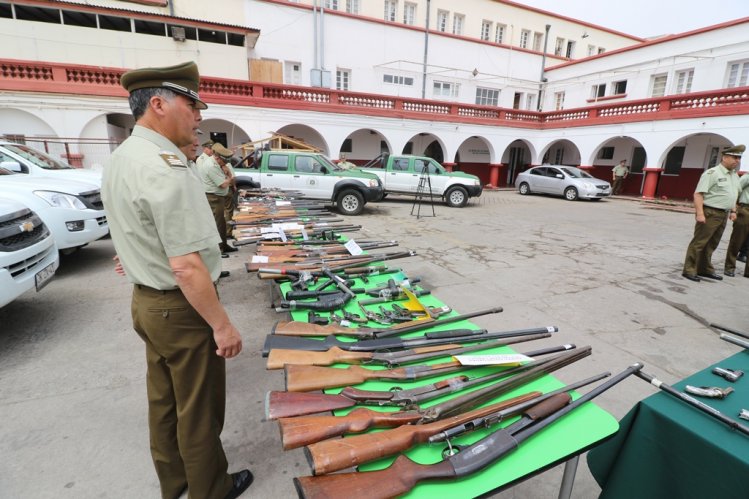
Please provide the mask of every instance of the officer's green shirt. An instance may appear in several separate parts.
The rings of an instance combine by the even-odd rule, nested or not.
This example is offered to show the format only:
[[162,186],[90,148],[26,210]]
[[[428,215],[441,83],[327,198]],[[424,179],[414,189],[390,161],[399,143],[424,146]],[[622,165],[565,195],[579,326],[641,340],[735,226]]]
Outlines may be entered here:
[[749,204],[749,173],[746,173],[740,177],[739,184],[739,188],[741,189],[740,194],[738,199],[738,203]]
[[117,148],[104,168],[101,192],[115,249],[129,280],[134,283],[162,290],[178,288],[177,283],[167,259],[198,251],[213,280],[217,281],[221,269],[219,244],[221,240],[200,180],[192,168],[188,168],[186,157],[172,142],[150,129],[136,125],[131,136]]
[[738,176],[734,170],[729,170],[720,164],[703,172],[696,187],[695,192],[703,193],[704,197],[704,205],[715,208],[728,210],[733,209],[737,201],[740,189]]
[[628,169],[627,167],[620,164],[617,164],[612,170],[614,175],[617,176],[622,176],[622,177],[628,173]]
[[212,156],[208,155],[204,151],[197,159],[195,163],[199,166],[209,159],[212,159]]
[[227,196],[229,189],[228,185],[225,187],[218,187],[227,180],[225,175],[219,164],[217,162],[213,157],[209,157],[201,163],[198,163],[198,170],[200,173],[205,193],[214,194],[220,196]]

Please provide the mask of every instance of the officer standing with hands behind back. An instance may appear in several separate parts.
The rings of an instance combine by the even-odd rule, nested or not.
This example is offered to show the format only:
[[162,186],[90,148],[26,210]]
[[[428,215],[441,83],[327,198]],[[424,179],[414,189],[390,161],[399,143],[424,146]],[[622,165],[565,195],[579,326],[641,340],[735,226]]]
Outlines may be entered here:
[[177,499],[187,488],[190,498],[234,499],[248,488],[254,478],[248,469],[228,475],[228,465],[220,438],[225,414],[225,359],[238,355],[242,349],[242,338],[219,301],[216,288],[220,270],[219,236],[200,180],[187,164],[187,159],[180,149],[193,143],[205,104],[198,98],[199,74],[194,62],[163,68],[148,68],[129,71],[122,76],[121,83],[130,94],[129,102],[136,124],[130,137],[114,152],[103,173],[102,195],[115,248],[127,277],[134,285],[131,308],[134,329],[146,345],[148,413],[151,452],[163,499]]
[[722,152],[721,163],[714,167],[707,169],[701,176],[694,193],[695,218],[696,222],[693,237],[687,249],[682,276],[698,283],[702,277],[718,280],[724,279],[716,273],[711,261],[712,254],[719,244],[728,219],[732,221],[736,220],[737,200],[739,193],[739,180],[736,170],[740,163],[741,156],[745,149],[744,144],[725,148]]

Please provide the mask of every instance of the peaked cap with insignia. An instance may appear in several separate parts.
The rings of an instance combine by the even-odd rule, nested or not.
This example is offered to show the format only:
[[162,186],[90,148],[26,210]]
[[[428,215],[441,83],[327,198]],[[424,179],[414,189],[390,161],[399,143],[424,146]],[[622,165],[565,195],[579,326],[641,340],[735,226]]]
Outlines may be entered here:
[[200,100],[198,92],[199,86],[199,74],[197,65],[193,62],[187,62],[179,65],[157,68],[142,68],[129,71],[122,75],[120,83],[130,94],[135,90],[146,88],[166,88],[191,99],[195,101],[198,109],[206,109],[207,105]]
[[733,146],[723,149],[722,154],[727,155],[735,156],[740,158],[746,149],[745,145],[741,144],[739,145]]

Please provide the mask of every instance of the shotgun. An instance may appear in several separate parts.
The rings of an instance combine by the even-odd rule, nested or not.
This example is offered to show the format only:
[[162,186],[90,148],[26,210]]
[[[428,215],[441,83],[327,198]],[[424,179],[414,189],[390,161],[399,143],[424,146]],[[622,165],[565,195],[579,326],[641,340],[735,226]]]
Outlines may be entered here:
[[467,343],[489,340],[525,336],[547,332],[551,333],[557,331],[557,327],[549,327],[499,332],[489,332],[485,330],[459,329],[428,332],[414,338],[384,338],[355,341],[342,341],[330,335],[321,340],[271,335],[267,335],[262,354],[266,358],[273,349],[283,349],[325,352],[334,347],[349,351],[362,352],[370,352],[438,345],[458,342]]
[[[611,373],[603,373],[525,401],[519,401],[510,405],[499,403],[476,409],[446,419],[425,424],[406,425],[380,432],[372,432],[341,439],[331,439],[309,445],[305,450],[306,457],[315,475],[330,473],[405,451],[417,444],[428,442],[432,443],[444,440],[447,434],[451,437],[476,429],[493,426],[509,418],[525,412],[531,416],[531,420],[540,419],[541,415],[553,413],[571,401],[569,392],[607,377]],[[540,392],[529,392],[535,394]]]
[[[276,323],[272,330],[271,335],[282,336],[320,336],[341,335],[362,338],[375,338],[393,336],[425,329],[429,327],[453,323],[480,316],[503,312],[502,306],[469,313],[446,317],[435,320],[428,317],[384,328],[371,328],[367,327],[351,328],[343,325],[315,326],[305,322],[295,321],[284,321]],[[309,343],[302,340],[299,344]],[[317,347],[311,350],[320,351]],[[296,348],[294,347],[280,347],[284,348]],[[312,343],[318,343],[317,339]]]
[[[514,375],[553,359],[552,358],[521,366],[506,369],[479,377],[471,378],[465,375],[461,375],[408,389],[401,388],[384,391],[362,390],[350,386],[345,388],[338,394],[329,394],[319,393],[315,394],[281,391],[269,391],[266,396],[266,419],[277,419],[323,412],[361,405],[396,406],[411,408],[423,402]],[[542,349],[528,353],[536,356],[574,349],[575,345],[564,345]]]
[[[455,360],[440,363],[416,365],[415,366],[373,370],[354,365],[343,368],[338,368],[292,364],[284,366],[284,374],[286,390],[290,392],[307,392],[349,386],[363,383],[369,380],[386,380],[411,381],[464,370],[468,370],[481,366],[466,366]],[[542,355],[550,352],[545,348],[543,351],[528,352],[524,354],[531,357],[535,355]],[[554,347],[553,351],[559,351]]]
[[464,346],[457,344],[448,344],[389,352],[351,352],[335,347],[323,352],[313,352],[301,350],[285,349],[274,349],[269,352],[266,369],[270,370],[283,368],[285,364],[326,366],[330,366],[337,363],[352,364],[382,364],[390,367],[416,361],[426,360],[443,356],[451,356],[499,347],[511,344],[550,337],[551,333],[545,332],[514,339],[489,341],[469,346]]
[[278,420],[284,449],[294,448],[353,432],[363,432],[375,425],[379,428],[394,427],[404,424],[427,423],[455,415],[482,405],[518,387],[591,354],[591,347],[585,347],[580,349],[558,355],[553,358],[535,362],[515,369],[526,368],[522,372],[485,387],[455,397],[427,408],[417,408],[404,411],[385,413],[363,408],[358,408],[343,416],[304,416],[292,418],[283,418]]
[[720,334],[720,339],[744,348],[749,350],[749,340],[745,340],[740,338],[738,338],[725,334]]
[[310,499],[337,497],[367,497],[373,499],[382,499],[402,495],[414,488],[422,480],[436,480],[455,479],[467,476],[488,466],[515,450],[521,443],[632,374],[642,368],[642,364],[634,364],[621,373],[550,415],[529,424],[522,420],[520,425],[501,429],[496,431],[441,462],[430,465],[420,465],[403,455],[397,458],[389,467],[379,471],[337,474],[313,477],[302,477],[293,479],[300,498]]

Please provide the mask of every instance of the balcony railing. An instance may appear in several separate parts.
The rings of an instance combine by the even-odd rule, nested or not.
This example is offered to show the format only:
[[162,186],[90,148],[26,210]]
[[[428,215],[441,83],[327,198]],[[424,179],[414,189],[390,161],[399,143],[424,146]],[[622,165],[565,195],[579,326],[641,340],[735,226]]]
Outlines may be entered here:
[[[485,125],[547,129],[644,121],[749,114],[749,87],[744,87],[629,101],[606,105],[543,112],[509,109],[449,102],[267,83],[206,77],[201,79],[200,92],[203,99],[209,103],[364,115],[371,116],[477,124]],[[0,59],[0,90],[125,97],[126,93],[118,83],[124,69]]]

